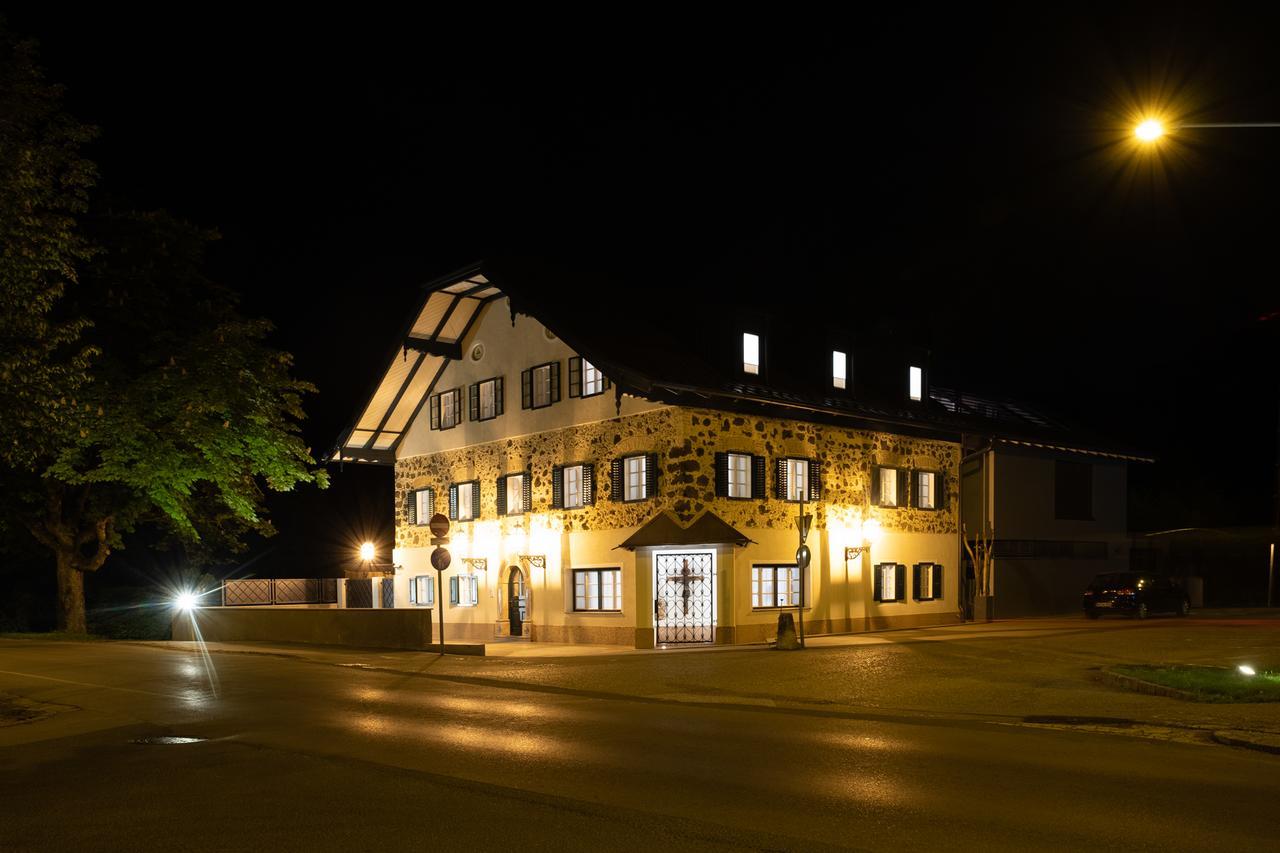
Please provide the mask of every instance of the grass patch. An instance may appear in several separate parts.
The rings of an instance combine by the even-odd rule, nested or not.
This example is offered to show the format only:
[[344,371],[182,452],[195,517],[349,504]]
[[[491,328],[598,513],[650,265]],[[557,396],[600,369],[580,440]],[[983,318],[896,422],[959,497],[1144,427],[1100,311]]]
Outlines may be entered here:
[[1193,694],[1199,701],[1229,703],[1252,702],[1280,702],[1280,673],[1259,671],[1255,676],[1247,676],[1232,668],[1200,666],[1175,666],[1119,665],[1110,668],[1112,672]]

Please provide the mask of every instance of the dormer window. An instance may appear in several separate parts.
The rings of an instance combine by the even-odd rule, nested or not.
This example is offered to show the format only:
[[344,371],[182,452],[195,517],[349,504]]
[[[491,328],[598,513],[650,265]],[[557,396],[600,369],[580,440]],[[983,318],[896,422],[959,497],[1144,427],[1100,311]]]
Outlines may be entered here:
[[832,353],[832,386],[837,389],[847,389],[847,372],[848,358],[845,352],[834,350]]
[[923,398],[923,368],[916,366],[909,366],[909,396],[912,401],[921,401]]
[[743,333],[743,371],[748,374],[759,375],[760,371],[760,339],[758,335],[751,333]]

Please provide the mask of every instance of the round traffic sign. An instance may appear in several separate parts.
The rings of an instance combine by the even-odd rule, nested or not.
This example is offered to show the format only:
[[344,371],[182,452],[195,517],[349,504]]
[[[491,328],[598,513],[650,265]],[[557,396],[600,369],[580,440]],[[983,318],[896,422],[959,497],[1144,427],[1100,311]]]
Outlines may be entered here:
[[432,566],[438,571],[442,572],[448,568],[451,562],[451,555],[449,551],[442,547],[436,547],[432,552],[430,558]]

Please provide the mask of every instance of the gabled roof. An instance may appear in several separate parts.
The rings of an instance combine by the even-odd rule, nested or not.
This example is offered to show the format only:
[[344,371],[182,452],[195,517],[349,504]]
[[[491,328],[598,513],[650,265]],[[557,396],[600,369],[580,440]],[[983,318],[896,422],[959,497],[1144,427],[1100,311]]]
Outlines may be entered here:
[[683,527],[670,512],[664,512],[655,516],[615,548],[633,550],[638,547],[655,546],[686,546],[712,544],[731,544],[742,546],[754,542],[708,509],[687,527]]
[[[662,403],[811,421],[955,440],[969,434],[1058,451],[1082,453],[1128,461],[1151,461],[1146,456],[1071,428],[1022,404],[930,386],[926,402],[908,405],[863,394],[840,394],[787,372],[785,363],[758,382],[747,382],[730,370],[720,326],[728,326],[723,312],[703,294],[653,296],[640,289],[630,296],[596,275],[533,263],[489,262],[470,266],[426,284],[421,306],[395,341],[380,378],[359,415],[339,438],[329,460],[391,464],[404,433],[436,385],[449,360],[460,360],[470,331],[485,304],[506,296],[513,312],[532,316],[610,377],[618,392]],[[807,330],[790,328],[791,306],[778,303],[778,339],[808,340]]]

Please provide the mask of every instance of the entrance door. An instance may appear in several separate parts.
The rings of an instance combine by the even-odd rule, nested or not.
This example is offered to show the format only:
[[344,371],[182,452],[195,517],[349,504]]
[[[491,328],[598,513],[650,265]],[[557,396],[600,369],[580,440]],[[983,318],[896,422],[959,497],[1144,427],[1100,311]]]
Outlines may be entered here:
[[508,588],[508,606],[509,632],[512,637],[522,636],[522,626],[526,618],[527,592],[522,570],[516,566],[512,566],[509,573]]
[[710,643],[714,641],[713,613],[713,588],[714,572],[713,553],[659,554],[655,556],[655,638],[658,645],[694,643]]

